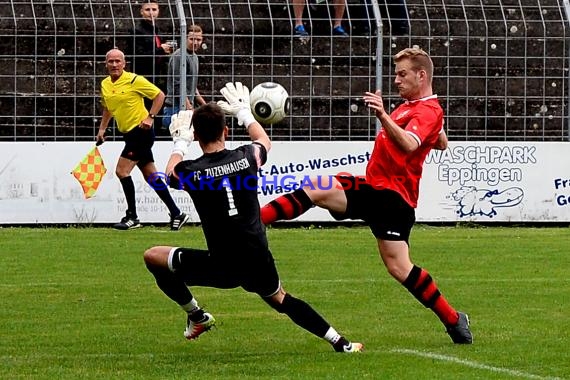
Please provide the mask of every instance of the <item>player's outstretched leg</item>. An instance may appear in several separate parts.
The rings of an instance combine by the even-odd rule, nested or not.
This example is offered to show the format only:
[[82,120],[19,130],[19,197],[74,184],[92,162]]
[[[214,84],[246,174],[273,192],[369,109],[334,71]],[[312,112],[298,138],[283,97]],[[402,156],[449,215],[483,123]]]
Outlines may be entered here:
[[261,221],[266,225],[270,224],[278,220],[291,220],[301,215],[314,206],[311,200],[304,190],[299,189],[293,192],[283,195],[275,199],[261,208]]
[[[167,246],[156,246],[145,251],[144,256],[145,263],[148,269],[154,277],[159,288],[164,294],[179,305],[187,314],[187,321],[184,336],[188,339],[195,339],[205,332],[210,330],[215,324],[215,319],[211,314],[206,312],[200,307],[182,278],[176,274],[184,271],[183,264],[189,265],[193,254],[198,255],[206,255],[209,253],[204,250],[186,250],[179,248]],[[187,260],[181,261],[187,254]]]
[[441,293],[432,277],[426,270],[414,265],[408,276],[402,285],[406,287],[410,293],[426,307],[431,309],[438,317],[445,326],[447,331],[454,343],[461,344],[472,344],[473,338],[469,326],[469,320],[466,314],[457,311],[452,307]]
[[335,330],[320,314],[304,301],[294,297],[286,293],[281,303],[273,298],[263,298],[267,303],[277,311],[287,315],[294,323],[315,335],[329,342],[336,352],[348,353],[363,352],[363,345],[360,343],[354,343],[349,341]]

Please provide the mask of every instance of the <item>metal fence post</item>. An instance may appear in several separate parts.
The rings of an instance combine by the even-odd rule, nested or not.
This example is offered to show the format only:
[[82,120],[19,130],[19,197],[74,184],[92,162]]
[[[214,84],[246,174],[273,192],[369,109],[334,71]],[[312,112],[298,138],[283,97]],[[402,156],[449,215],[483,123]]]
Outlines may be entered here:
[[176,7],[180,25],[180,73],[172,73],[172,75],[180,75],[180,87],[179,110],[186,110],[186,96],[187,98],[186,88],[187,74],[186,76],[187,68],[187,29],[186,18],[182,2],[181,0],[176,0]]

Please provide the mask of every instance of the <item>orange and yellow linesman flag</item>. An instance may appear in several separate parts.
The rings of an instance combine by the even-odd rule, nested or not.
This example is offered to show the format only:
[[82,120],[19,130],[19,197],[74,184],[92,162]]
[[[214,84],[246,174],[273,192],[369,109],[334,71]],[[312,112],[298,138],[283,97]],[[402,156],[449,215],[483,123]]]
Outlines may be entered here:
[[74,169],[71,174],[78,180],[82,187],[86,199],[92,197],[95,193],[101,181],[107,170],[104,165],[103,160],[97,147],[94,147],[78,164]]

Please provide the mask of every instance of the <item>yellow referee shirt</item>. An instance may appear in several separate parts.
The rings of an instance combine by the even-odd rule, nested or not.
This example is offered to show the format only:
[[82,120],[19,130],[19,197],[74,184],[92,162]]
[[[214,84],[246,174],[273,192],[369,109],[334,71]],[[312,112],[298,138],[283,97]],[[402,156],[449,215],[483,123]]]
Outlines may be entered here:
[[154,99],[160,93],[160,89],[142,76],[127,71],[123,71],[122,75],[113,83],[110,76],[104,79],[101,83],[101,103],[112,115],[116,122],[118,130],[122,133],[128,132],[139,125],[148,115],[148,111],[144,105],[144,98]]

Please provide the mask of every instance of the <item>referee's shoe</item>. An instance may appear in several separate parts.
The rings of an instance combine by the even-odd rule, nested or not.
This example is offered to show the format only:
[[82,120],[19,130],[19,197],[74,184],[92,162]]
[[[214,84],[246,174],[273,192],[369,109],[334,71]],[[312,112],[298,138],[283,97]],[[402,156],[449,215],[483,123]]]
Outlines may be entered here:
[[113,228],[119,230],[126,230],[135,229],[141,227],[142,227],[142,225],[139,220],[136,216],[129,215],[127,214],[126,216],[121,219],[121,221],[113,225]]
[[170,229],[173,231],[177,231],[181,229],[189,220],[190,218],[187,214],[183,213],[181,213],[177,216],[173,217],[171,217],[170,225]]

